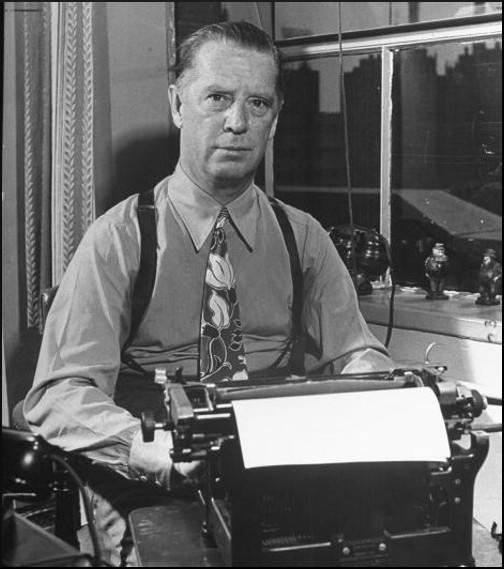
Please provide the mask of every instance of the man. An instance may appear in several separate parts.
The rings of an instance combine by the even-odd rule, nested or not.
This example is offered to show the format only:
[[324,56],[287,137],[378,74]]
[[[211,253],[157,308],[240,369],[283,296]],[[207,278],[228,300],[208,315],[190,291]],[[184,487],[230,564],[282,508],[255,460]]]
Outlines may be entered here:
[[[235,345],[241,367],[237,376],[229,365],[230,377],[278,375],[288,360],[292,322],[292,284],[289,257],[278,221],[265,194],[254,185],[254,176],[269,140],[273,137],[282,103],[278,54],[270,38],[252,25],[225,23],[200,29],[181,45],[178,80],[169,90],[173,121],[180,129],[180,161],[174,173],[156,187],[158,262],[153,296],[128,355],[149,372],[162,365],[170,376],[181,365],[186,376],[205,379],[228,364],[225,356],[211,353],[205,364],[200,363],[229,322],[226,301],[241,313],[232,312]],[[121,385],[120,352],[130,330],[132,289],[138,272],[140,246],[135,196],[120,203],[94,223],[85,236],[64,277],[47,320],[35,382],[25,401],[25,415],[33,430],[64,449],[82,452],[105,468],[89,482],[95,492],[97,517],[115,528],[106,548],[133,558],[124,545],[125,517],[131,509],[159,499],[177,477],[190,475],[199,465],[172,466],[169,455],[171,440],[168,432],[157,431],[154,443],[142,442],[139,419],[113,401]],[[303,270],[303,328],[307,339],[306,372],[350,372],[393,367],[384,347],[373,337],[360,314],[352,282],[324,229],[309,215],[284,204],[294,234]],[[211,322],[202,324],[202,299],[205,282],[213,280],[216,287],[203,303],[209,302]],[[227,249],[217,262],[218,276],[206,267],[208,259],[216,261],[214,245],[225,238]],[[138,373],[141,386],[148,392],[153,380]],[[222,280],[234,285],[223,295]]]

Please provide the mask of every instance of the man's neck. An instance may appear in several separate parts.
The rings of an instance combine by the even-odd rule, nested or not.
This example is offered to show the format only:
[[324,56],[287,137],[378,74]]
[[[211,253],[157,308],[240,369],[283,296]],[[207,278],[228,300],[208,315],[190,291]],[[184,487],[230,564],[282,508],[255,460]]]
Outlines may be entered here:
[[226,205],[241,195],[249,188],[253,181],[253,176],[242,181],[232,180],[226,178],[222,178],[210,180],[205,180],[205,182],[199,181],[197,176],[193,175],[181,162],[180,166],[182,170],[189,179],[204,192],[214,198],[219,204]]

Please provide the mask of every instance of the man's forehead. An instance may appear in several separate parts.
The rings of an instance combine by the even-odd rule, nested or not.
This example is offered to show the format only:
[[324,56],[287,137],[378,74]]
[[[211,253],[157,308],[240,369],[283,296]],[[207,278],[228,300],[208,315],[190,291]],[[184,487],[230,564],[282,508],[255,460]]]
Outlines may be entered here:
[[233,91],[244,88],[250,94],[278,100],[279,95],[277,91],[278,71],[275,59],[271,53],[262,51],[227,40],[211,40],[200,46],[193,56],[191,66],[184,72],[183,89],[192,86],[202,92],[206,92],[213,87],[217,90]]

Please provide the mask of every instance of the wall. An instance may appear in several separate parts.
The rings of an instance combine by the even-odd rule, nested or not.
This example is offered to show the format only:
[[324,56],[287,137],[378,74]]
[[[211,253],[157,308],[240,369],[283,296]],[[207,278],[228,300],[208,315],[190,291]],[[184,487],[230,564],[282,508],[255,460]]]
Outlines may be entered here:
[[[446,365],[448,369],[443,375],[448,379],[467,383],[478,389],[485,395],[491,397],[502,397],[502,345],[465,338],[457,338],[432,332],[426,332],[415,330],[395,329],[392,334],[390,349],[394,361],[405,364],[420,364],[424,362],[426,350],[433,341],[435,345],[430,351],[429,362],[438,365]],[[386,327],[372,324],[370,327],[375,335],[383,342],[386,334]]]
[[171,172],[178,158],[178,134],[171,124],[167,93],[168,79],[167,3],[155,2],[106,2],[106,39],[108,54],[107,60],[109,77],[110,123],[111,186],[103,205],[104,210],[129,195],[146,190]]

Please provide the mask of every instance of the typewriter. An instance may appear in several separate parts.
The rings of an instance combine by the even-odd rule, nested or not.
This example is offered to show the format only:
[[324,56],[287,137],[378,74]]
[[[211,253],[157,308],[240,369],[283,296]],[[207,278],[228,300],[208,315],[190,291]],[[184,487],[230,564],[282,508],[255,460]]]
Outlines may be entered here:
[[[475,566],[472,551],[473,482],[488,452],[488,436],[471,428],[473,418],[479,416],[485,407],[485,400],[478,392],[441,379],[443,368],[397,369],[391,372],[358,374],[207,384],[185,381],[179,372],[172,380],[162,380],[168,419],[158,423],[148,411],[142,415],[144,440],[152,440],[155,428],[171,429],[173,439],[173,461],[206,460],[205,474],[198,489],[203,534],[217,546],[226,566],[275,566],[408,567]],[[445,461],[395,462],[283,465],[245,469],[234,407],[241,400],[416,388],[431,388],[438,401],[449,443],[449,455]],[[310,417],[302,417],[299,421],[310,421]]]

